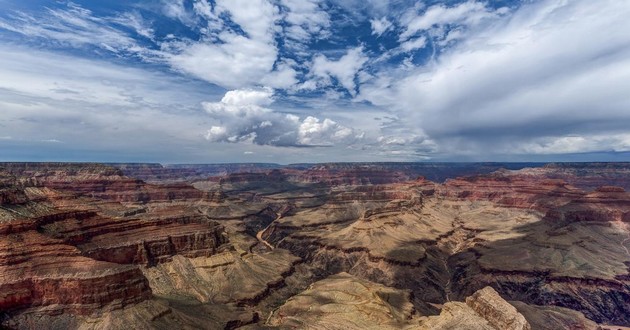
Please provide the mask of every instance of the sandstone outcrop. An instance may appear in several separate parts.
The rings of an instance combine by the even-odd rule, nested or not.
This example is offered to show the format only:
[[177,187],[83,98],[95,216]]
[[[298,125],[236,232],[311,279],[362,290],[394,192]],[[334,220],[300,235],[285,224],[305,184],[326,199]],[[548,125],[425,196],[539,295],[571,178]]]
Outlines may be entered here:
[[488,323],[497,329],[514,330],[530,330],[531,327],[524,317],[511,305],[500,297],[496,291],[490,287],[486,287],[476,292],[471,296],[466,298],[466,304],[478,314],[488,321]]

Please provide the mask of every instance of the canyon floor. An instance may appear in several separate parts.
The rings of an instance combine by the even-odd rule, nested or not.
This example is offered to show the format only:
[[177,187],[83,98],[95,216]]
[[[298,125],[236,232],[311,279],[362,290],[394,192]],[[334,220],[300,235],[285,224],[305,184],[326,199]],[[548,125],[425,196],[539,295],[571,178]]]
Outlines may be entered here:
[[180,165],[140,164],[0,163],[0,328],[17,329],[449,329],[618,329],[630,326],[630,192],[630,163],[501,164],[497,163],[358,163],[277,165],[269,164]]

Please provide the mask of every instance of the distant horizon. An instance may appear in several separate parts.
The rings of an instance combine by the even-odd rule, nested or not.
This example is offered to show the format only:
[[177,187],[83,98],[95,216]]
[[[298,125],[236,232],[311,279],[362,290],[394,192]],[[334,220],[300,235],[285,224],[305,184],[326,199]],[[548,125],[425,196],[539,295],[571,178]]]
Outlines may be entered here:
[[343,164],[388,164],[392,165],[405,164],[487,164],[491,165],[510,164],[527,164],[536,165],[559,164],[621,164],[630,163],[630,161],[535,161],[365,161],[349,162],[345,161],[341,162],[312,162],[290,163],[254,162],[227,162],[205,163],[174,163],[152,162],[125,162],[107,161],[103,162],[95,161],[0,161],[0,165],[3,164],[91,164],[114,165],[159,165],[163,166],[210,165],[266,165],[287,166],[310,165]]

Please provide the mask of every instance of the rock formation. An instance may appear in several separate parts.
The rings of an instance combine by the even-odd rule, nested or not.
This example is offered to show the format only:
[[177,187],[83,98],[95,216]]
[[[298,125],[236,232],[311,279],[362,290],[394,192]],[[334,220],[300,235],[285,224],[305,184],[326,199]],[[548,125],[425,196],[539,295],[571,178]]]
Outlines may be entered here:
[[400,329],[407,325],[413,314],[413,306],[409,301],[409,292],[398,290],[357,278],[346,273],[340,273],[329,277],[313,284],[305,291],[291,298],[269,316],[266,325],[275,326],[282,328],[340,329]]
[[466,304],[478,314],[488,321],[490,325],[497,329],[514,330],[530,330],[531,327],[524,317],[511,305],[500,297],[496,291],[490,287],[486,287],[476,292],[471,296],[466,298]]
[[0,163],[0,326],[11,328],[208,328],[296,328],[357,329],[599,329],[597,323],[630,327],[630,199],[626,180],[629,164],[555,164],[532,168],[515,165],[497,171],[499,164],[385,164],[209,165]]

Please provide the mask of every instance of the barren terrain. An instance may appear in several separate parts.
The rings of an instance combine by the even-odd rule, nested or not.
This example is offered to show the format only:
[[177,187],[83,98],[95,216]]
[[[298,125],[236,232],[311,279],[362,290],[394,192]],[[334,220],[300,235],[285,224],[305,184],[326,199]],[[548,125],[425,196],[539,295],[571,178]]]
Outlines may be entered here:
[[604,324],[616,329],[630,324],[630,163],[552,164],[539,167],[487,165],[333,164],[280,166],[255,164],[164,166],[153,164],[0,163],[0,325],[17,329],[66,328],[89,329],[134,328],[247,329],[597,329]]

